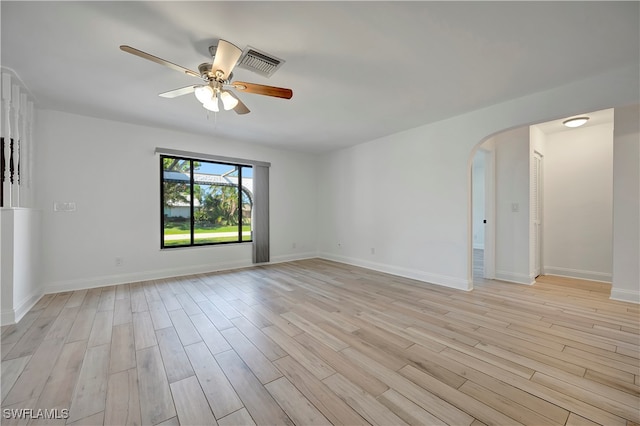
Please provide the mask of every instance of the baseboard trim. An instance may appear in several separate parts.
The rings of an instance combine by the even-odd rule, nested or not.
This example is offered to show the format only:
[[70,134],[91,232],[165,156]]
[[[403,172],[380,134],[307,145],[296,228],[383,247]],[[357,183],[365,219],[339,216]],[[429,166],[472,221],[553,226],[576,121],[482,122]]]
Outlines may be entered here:
[[13,309],[6,311],[7,310],[0,312],[0,325],[4,326],[7,325],[14,324],[20,321],[24,316],[40,299],[43,295],[43,291],[37,291],[28,296]]
[[[257,266],[248,259],[239,261],[194,265],[176,268],[170,268],[158,270],[135,272],[124,274],[112,275],[108,275],[86,279],[80,279],[45,283],[44,288],[44,294],[48,294],[86,289],[152,280],[216,272],[228,270],[246,268]],[[258,265],[265,265],[305,259],[317,257],[316,253],[299,253],[301,254],[289,255],[273,256],[271,261]]]
[[15,314],[14,310],[10,309],[12,310],[3,310],[0,314],[0,325],[3,326],[14,324],[16,323],[15,318]]
[[620,301],[629,302],[637,304],[640,304],[640,290],[612,289],[611,292],[610,299]]
[[18,304],[18,306],[14,309],[15,313],[15,321],[18,322],[23,318],[26,313],[28,313],[44,294],[42,290],[38,289],[39,290],[32,293],[32,294],[24,299],[22,303]]
[[600,272],[574,269],[561,267],[551,266],[544,266],[544,273],[546,274],[580,279],[610,283],[612,282],[612,274]]
[[506,271],[502,271],[496,270],[495,273],[495,279],[497,280],[526,285],[533,285],[535,282],[535,277],[523,274]]
[[150,271],[135,272],[115,275],[108,275],[97,277],[64,281],[50,282],[45,284],[44,289],[46,294],[95,288],[99,287],[167,278],[196,274],[214,272],[230,269],[236,269],[253,265],[250,261],[238,261],[218,264],[192,265],[187,267],[173,268]]
[[315,252],[306,252],[304,253],[299,253],[291,255],[287,255],[273,256],[268,264],[274,264],[294,261],[301,260],[313,259],[318,257],[318,254]]
[[399,267],[391,265],[368,261],[360,259],[337,255],[325,252],[321,252],[316,256],[322,259],[338,262],[390,274],[423,282],[466,291],[472,290],[472,284],[467,280],[449,276],[429,273],[413,269]]

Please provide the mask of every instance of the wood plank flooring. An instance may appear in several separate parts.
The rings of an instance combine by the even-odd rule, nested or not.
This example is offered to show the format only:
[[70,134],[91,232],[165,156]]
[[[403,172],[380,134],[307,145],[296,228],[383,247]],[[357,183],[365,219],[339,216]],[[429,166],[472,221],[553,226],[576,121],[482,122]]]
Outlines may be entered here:
[[[365,424],[492,425],[634,425],[640,423],[639,305],[609,300],[608,284],[554,277],[540,277],[534,287],[478,279],[473,292],[463,292],[333,262],[315,259],[238,270],[127,284],[44,296],[20,323],[2,328],[2,404],[3,412],[2,424],[209,425]],[[56,410],[47,413],[69,418],[46,419],[46,413],[38,410]]]

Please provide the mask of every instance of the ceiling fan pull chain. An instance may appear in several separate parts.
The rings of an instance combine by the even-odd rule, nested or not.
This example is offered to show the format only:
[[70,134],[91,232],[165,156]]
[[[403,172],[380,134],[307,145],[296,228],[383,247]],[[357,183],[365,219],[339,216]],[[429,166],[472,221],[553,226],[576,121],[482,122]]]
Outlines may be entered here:
[[213,128],[215,129],[217,126],[217,112],[212,111],[207,109],[207,120],[211,119],[210,118],[211,112],[213,112],[214,119]]

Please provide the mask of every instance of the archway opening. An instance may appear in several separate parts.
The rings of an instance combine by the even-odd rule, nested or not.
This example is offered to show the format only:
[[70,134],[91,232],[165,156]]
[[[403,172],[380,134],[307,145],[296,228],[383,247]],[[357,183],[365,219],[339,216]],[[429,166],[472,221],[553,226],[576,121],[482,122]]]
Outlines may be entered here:
[[[585,114],[591,118],[586,126],[576,129],[565,128],[562,123],[567,117],[543,123],[506,130],[487,137],[472,150],[469,162],[470,185],[469,275],[474,285],[493,279],[523,284],[533,284],[539,274],[549,274],[610,283],[612,279],[612,240],[613,108]],[[485,158],[490,158],[491,165],[487,166]]]

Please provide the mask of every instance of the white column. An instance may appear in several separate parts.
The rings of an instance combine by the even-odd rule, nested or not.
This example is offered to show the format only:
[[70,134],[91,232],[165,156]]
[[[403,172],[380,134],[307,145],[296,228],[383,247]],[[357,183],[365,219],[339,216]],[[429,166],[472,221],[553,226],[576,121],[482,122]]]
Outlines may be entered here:
[[20,86],[16,85],[12,85],[12,107],[14,123],[13,130],[13,196],[12,194],[13,202],[13,206],[19,207],[21,206],[20,193],[20,154],[21,134],[20,132],[21,128],[20,121],[21,117],[20,110],[20,103],[21,97],[20,90]]
[[3,189],[4,198],[3,203],[3,207],[12,207],[12,191],[10,166],[11,150],[11,98],[12,94],[11,89],[11,76],[6,73],[2,73],[2,99],[4,106],[5,119],[4,124],[4,133],[3,135],[5,143],[4,149],[5,165],[5,171]]

